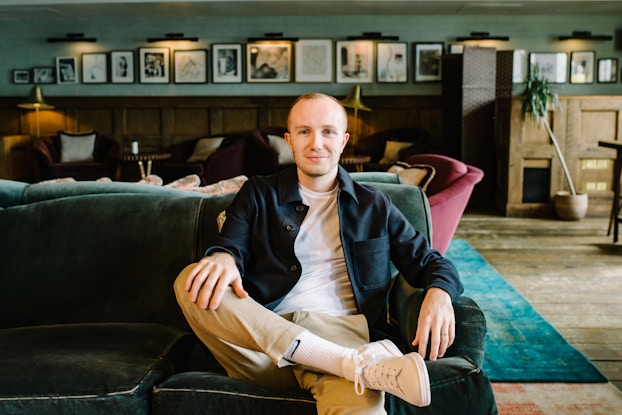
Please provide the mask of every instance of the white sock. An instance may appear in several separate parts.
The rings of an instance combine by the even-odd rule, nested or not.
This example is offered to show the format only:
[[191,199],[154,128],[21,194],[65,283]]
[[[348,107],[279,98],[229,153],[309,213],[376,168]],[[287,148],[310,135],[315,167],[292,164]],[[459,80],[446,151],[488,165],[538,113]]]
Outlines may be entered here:
[[344,347],[326,340],[306,330],[298,336],[287,349],[284,358],[295,363],[306,365],[343,378],[344,376],[342,366],[343,358],[351,353],[353,349]]

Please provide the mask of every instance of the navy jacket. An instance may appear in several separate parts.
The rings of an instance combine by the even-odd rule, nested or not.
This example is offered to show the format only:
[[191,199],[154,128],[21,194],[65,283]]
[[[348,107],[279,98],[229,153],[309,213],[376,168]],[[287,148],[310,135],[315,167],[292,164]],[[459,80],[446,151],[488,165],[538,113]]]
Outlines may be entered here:
[[[370,327],[381,328],[386,321],[386,305],[391,282],[391,260],[411,286],[421,288],[438,287],[444,289],[455,300],[463,291],[457,271],[451,262],[430,247],[426,238],[416,231],[385,194],[374,188],[354,182],[343,168],[339,167],[338,179],[340,184],[338,199],[342,245],[358,311],[365,315]],[[273,309],[293,287],[301,276],[301,265],[294,253],[294,242],[308,209],[302,202],[297,181],[297,169],[293,166],[271,176],[253,176],[243,185],[226,212],[226,221],[214,245],[207,250],[206,255],[220,250],[233,254],[243,279],[243,285],[251,297],[268,308]]]

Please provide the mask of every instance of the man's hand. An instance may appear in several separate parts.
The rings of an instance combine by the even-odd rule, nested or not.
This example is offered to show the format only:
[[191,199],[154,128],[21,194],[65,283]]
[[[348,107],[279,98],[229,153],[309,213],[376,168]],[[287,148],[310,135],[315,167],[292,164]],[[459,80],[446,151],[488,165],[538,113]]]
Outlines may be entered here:
[[425,359],[428,342],[430,345],[430,353],[429,360],[435,360],[438,358],[443,357],[447,349],[453,344],[455,337],[455,316],[450,295],[445,291],[439,288],[430,288],[427,292],[421,307],[416,335],[412,345],[418,347],[418,353]]
[[185,288],[189,293],[191,302],[197,302],[200,308],[205,309],[216,310],[220,304],[221,299],[226,289],[231,286],[238,297],[243,298],[248,297],[248,293],[243,289],[241,276],[233,258],[230,254],[222,252],[217,252],[200,260],[190,272],[185,283]]

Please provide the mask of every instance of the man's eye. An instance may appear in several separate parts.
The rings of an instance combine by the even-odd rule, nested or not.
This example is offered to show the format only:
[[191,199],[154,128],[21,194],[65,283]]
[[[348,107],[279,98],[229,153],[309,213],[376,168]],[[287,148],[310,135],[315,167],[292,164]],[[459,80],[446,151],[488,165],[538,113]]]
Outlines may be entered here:
[[326,129],[324,133],[327,135],[334,135],[336,134],[335,130],[329,129],[327,131]]

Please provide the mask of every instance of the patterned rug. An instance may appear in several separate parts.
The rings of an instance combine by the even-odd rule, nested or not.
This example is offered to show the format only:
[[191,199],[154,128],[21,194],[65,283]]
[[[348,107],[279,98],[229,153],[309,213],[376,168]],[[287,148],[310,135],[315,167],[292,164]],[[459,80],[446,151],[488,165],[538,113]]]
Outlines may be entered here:
[[[447,257],[451,259],[459,270],[465,289],[465,295],[475,300],[486,315],[488,329],[485,360],[483,368],[493,382],[577,382],[581,383],[600,382],[607,382],[606,377],[585,356],[566,341],[557,330],[541,316],[525,298],[515,289],[472,247],[465,240],[453,240],[447,252]],[[515,412],[519,414],[533,414],[530,412]],[[542,412],[532,412],[536,415]]]

